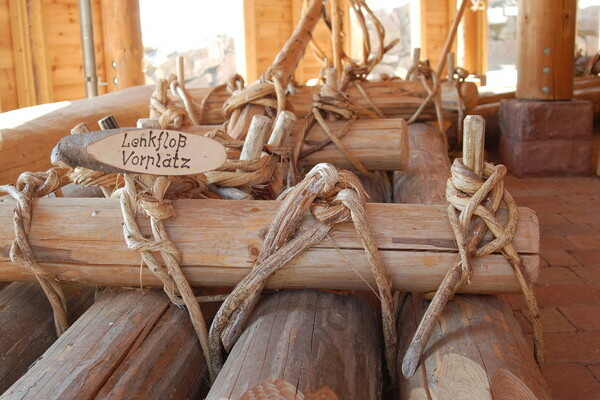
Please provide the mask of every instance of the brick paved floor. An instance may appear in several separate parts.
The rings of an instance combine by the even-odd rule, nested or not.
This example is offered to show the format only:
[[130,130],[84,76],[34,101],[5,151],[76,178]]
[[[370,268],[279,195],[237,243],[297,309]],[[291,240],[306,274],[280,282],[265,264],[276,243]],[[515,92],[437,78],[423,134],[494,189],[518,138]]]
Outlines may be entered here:
[[[600,399],[600,177],[542,178],[524,178],[507,177],[506,181],[508,189],[514,196],[520,206],[527,206],[537,211],[540,220],[541,242],[541,271],[536,290],[546,334],[546,349],[548,364],[544,371],[549,386],[556,400],[583,400]],[[509,299],[525,332],[529,334],[531,329],[526,317],[522,296],[510,295]]]

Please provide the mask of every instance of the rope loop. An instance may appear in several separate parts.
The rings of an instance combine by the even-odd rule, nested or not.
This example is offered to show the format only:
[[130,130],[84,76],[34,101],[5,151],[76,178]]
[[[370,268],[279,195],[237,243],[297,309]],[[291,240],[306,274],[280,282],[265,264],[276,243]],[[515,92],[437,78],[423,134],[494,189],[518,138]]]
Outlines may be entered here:
[[63,291],[56,277],[45,269],[36,259],[34,252],[28,237],[31,227],[33,210],[32,206],[33,198],[47,195],[59,189],[62,183],[62,179],[65,171],[53,168],[45,172],[25,172],[20,175],[15,186],[9,185],[0,185],[0,191],[11,195],[17,202],[14,212],[14,226],[15,238],[11,246],[9,254],[12,262],[21,266],[35,275],[52,307],[57,335],[60,336],[69,327],[66,301]]

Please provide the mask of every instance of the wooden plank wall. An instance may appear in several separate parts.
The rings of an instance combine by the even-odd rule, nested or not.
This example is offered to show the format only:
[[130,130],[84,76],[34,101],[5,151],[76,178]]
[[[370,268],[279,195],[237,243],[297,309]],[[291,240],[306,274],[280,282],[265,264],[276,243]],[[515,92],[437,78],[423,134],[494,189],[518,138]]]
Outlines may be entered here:
[[[292,33],[302,15],[303,0],[244,0],[244,6],[246,41],[246,75],[249,82],[256,80],[270,65],[281,48]],[[321,67],[321,63],[315,56],[313,51],[309,48],[299,66],[295,77],[298,83],[304,83],[309,79],[318,77]],[[313,36],[327,54],[331,53],[330,33],[322,20],[317,26]],[[345,11],[344,28],[347,32],[349,28],[348,11]],[[344,44],[348,47],[349,39]]]
[[[456,12],[456,0],[421,0],[421,58],[430,60],[432,68],[435,68],[445,43],[446,38]],[[456,53],[456,44],[452,51]]]
[[[85,92],[78,0],[0,0],[0,112],[43,103],[77,99],[85,97]],[[103,4],[101,0],[92,0],[95,47],[98,81],[106,82],[108,78],[106,72],[114,55],[119,50],[105,41],[103,27],[116,18],[123,27],[133,32],[132,26],[139,28],[139,21],[135,24],[123,24],[123,15],[115,16],[107,9],[111,2]],[[121,79],[118,85],[99,85],[99,95],[143,82],[143,73],[140,66],[139,74],[131,79]],[[138,0],[129,0],[128,4],[133,11],[125,15],[139,20]],[[142,54],[141,40],[134,44],[140,49],[127,49],[127,53]],[[112,37],[119,33],[112,32]],[[119,60],[123,60],[122,53]]]

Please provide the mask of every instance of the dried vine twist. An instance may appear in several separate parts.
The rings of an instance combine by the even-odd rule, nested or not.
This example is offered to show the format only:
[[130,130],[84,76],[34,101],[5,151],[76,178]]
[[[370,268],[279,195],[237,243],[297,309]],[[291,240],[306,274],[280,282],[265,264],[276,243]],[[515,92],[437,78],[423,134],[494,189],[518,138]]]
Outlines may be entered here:
[[0,185],[0,192],[6,193],[12,196],[17,202],[14,212],[14,227],[15,237],[10,249],[10,258],[12,262],[23,267],[34,274],[50,303],[53,310],[56,332],[59,337],[69,327],[66,300],[57,278],[49,272],[37,261],[32,247],[28,237],[31,229],[32,217],[32,206],[33,198],[45,196],[59,189],[64,182],[63,176],[64,172],[54,168],[44,172],[25,172],[20,175],[15,186],[11,185]]
[[[534,354],[537,362],[541,367],[545,363],[542,325],[540,319],[539,308],[532,288],[525,274],[521,259],[512,244],[512,240],[516,231],[518,219],[518,210],[514,199],[504,187],[503,179],[507,171],[505,165],[484,164],[483,180],[463,164],[461,159],[456,159],[451,168],[451,176],[447,184],[446,197],[450,204],[448,208],[448,217],[456,238],[460,259],[448,271],[423,317],[415,333],[403,360],[402,366],[403,374],[408,378],[412,377],[418,366],[423,351],[428,341],[434,325],[442,313],[445,306],[459,288],[470,283],[472,268],[471,259],[479,257],[483,257],[495,252],[501,252],[505,257],[513,269],[525,298],[532,319],[534,343]],[[503,227],[495,215],[503,203],[508,212],[508,221]],[[494,235],[494,239],[480,247],[481,241],[488,230]]]

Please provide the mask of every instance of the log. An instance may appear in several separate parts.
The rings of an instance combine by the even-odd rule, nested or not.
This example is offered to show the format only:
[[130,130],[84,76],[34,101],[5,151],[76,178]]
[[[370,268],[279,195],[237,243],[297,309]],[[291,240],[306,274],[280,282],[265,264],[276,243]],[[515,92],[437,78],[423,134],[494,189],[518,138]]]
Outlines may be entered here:
[[[408,133],[403,127],[402,119],[377,119],[363,120],[359,119],[353,122],[348,131],[341,139],[342,145],[352,154],[369,170],[403,170],[407,167],[409,150]],[[333,164],[340,168],[349,169],[354,169],[352,164],[332,142],[316,151],[300,157],[299,163],[301,167],[309,168],[319,163],[324,162]],[[320,125],[315,124],[306,137],[302,151],[304,152],[326,141],[328,137]],[[288,147],[295,143],[296,137],[301,134],[305,124],[304,120],[295,121],[288,143]],[[205,134],[219,127],[217,126],[203,125],[181,129],[185,132]],[[336,135],[344,131],[347,126],[348,122],[344,121],[332,121],[327,124]]]
[[[441,83],[441,94],[442,106],[444,110],[450,110],[454,111],[459,110],[459,106],[458,95],[455,84],[456,83],[446,81]],[[465,108],[468,109],[475,107],[479,102],[479,94],[477,86],[474,82],[463,82],[460,90]]]
[[[360,297],[312,290],[300,291],[282,291],[266,298],[259,304],[247,326],[245,331],[236,343],[208,395],[206,400],[266,398],[257,396],[262,390],[266,392],[278,388],[282,396],[272,398],[380,399],[382,395],[382,368],[380,323],[376,310]],[[292,395],[284,396],[285,391]]]
[[[26,372],[29,367],[49,348],[56,339],[56,331],[51,307],[43,291],[37,282],[16,282],[10,284],[0,292],[0,394],[5,391]],[[73,285],[69,285],[64,288],[70,320],[74,321],[92,304],[94,290],[90,288],[84,288]]]
[[[398,398],[402,400],[441,399],[453,400],[476,399],[531,399],[546,400],[551,398],[542,376],[509,305],[501,298],[494,296],[478,296],[456,295],[446,306],[423,353],[423,361],[412,378],[407,379],[399,372],[400,392]],[[394,183],[395,201],[419,203],[426,198],[429,203],[445,203],[445,189],[450,164],[445,150],[433,129],[417,124],[410,127],[411,146],[414,132],[418,132],[414,140],[423,144],[419,151],[412,148],[409,168],[401,180],[396,179]],[[401,368],[403,356],[427,307],[427,302],[420,294],[409,294],[402,305],[398,322],[400,349],[398,360],[398,372]],[[421,195],[419,191],[425,185],[427,196]]]
[[0,399],[81,399],[85,398],[104,399],[172,399],[201,398],[206,392],[206,365],[197,339],[186,311],[170,304],[167,296],[159,291],[142,292],[138,290],[106,290],[95,304],[75,322],[29,370]]
[[[99,119],[109,114],[113,114],[121,127],[135,127],[137,119],[148,117],[150,97],[155,87],[150,86],[138,86],[92,98],[35,106],[0,114],[0,184],[13,183],[21,172],[45,170],[50,167],[49,155],[52,149],[61,138],[68,135],[73,127],[83,121],[93,128]],[[409,118],[428,94],[419,82],[395,81],[360,83],[369,97],[385,114],[389,118]],[[231,95],[224,87],[216,90],[210,97],[202,124],[222,124],[224,120],[222,109],[223,104]],[[296,87],[296,94],[288,98],[298,119],[302,118],[311,112],[314,87]],[[356,103],[364,107],[369,106],[356,87],[350,86],[346,91]],[[187,89],[188,93],[198,104],[210,89]],[[435,112],[433,106],[428,106],[419,118],[425,120],[435,120]]]
[[[110,286],[139,286],[141,277],[144,286],[161,284],[147,268],[140,269],[140,255],[125,246],[121,225],[122,217],[118,199],[89,199],[41,198],[34,200],[32,225],[29,237],[38,261],[62,280]],[[263,235],[279,208],[279,202],[206,200],[174,200],[177,216],[164,222],[170,237],[181,251],[183,271],[194,286],[233,286],[249,272],[262,245]],[[385,204],[366,204],[366,212],[378,246],[397,290],[430,291],[437,287],[446,271],[457,255],[453,233],[448,223],[444,206]],[[366,287],[358,273],[373,285],[374,281],[362,245],[351,223],[336,225],[331,234],[334,241],[326,240],[292,260],[269,280],[267,287],[362,289]],[[467,292],[518,292],[519,286],[510,267],[499,253],[476,260],[472,284],[463,288]],[[5,200],[0,203],[0,281],[32,280],[32,275],[9,261],[9,247],[15,236],[12,227],[14,201]],[[523,207],[516,237],[517,251],[523,255],[528,277],[533,282],[537,279],[539,240],[538,222],[535,212]],[[151,234],[148,218],[138,216],[138,222],[143,234]],[[343,254],[353,260],[353,269],[340,262],[339,248],[344,249]]]

